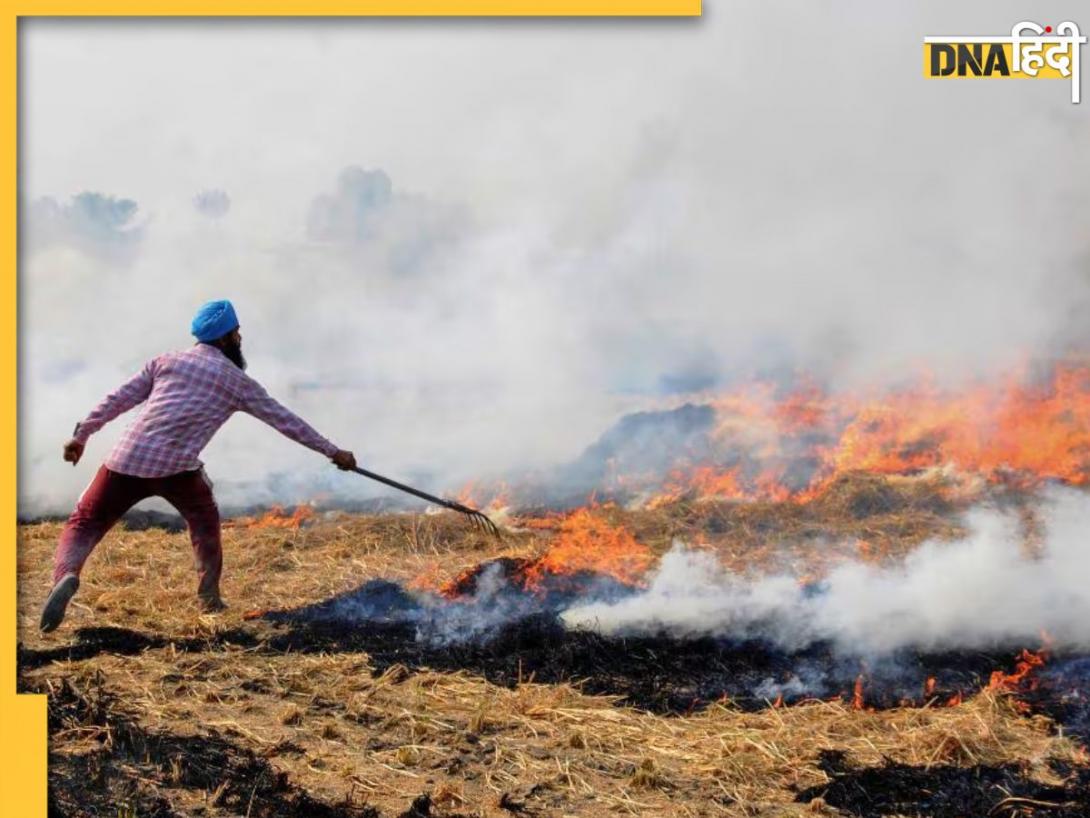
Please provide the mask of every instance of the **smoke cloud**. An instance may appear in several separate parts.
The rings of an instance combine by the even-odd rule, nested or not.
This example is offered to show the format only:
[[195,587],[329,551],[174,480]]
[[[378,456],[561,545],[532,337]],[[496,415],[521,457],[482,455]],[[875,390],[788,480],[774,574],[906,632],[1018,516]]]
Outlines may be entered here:
[[764,639],[790,651],[825,641],[852,655],[887,654],[902,648],[929,649],[1033,645],[1047,637],[1057,648],[1090,649],[1090,589],[1085,581],[1090,565],[1087,533],[1090,529],[1090,500],[1075,490],[1056,490],[1046,499],[1047,531],[1041,554],[1027,554],[1015,519],[996,510],[977,509],[969,517],[970,536],[953,543],[927,542],[906,556],[903,563],[886,567],[851,562],[835,569],[816,586],[803,586],[791,575],[744,578],[723,569],[712,553],[690,550],[679,542],[666,554],[643,592],[616,602],[581,605],[569,609],[561,616],[570,628],[592,628],[609,634],[664,633],[679,636],[711,636]]
[[[736,4],[691,21],[476,21],[196,22],[29,20],[20,28],[24,61],[21,220],[26,238],[21,265],[20,512],[66,512],[127,420],[121,419],[94,437],[78,469],[61,462],[59,447],[94,403],[157,353],[185,346],[191,312],[208,298],[231,297],[238,306],[251,374],[366,466],[447,492],[471,477],[570,462],[619,417],[687,390],[714,388],[759,371],[807,369],[838,385],[897,378],[923,364],[951,382],[1090,341],[1076,305],[1090,303],[1085,267],[1090,175],[1085,106],[1071,106],[1062,83],[935,83],[922,80],[918,55],[925,34],[1004,32],[1025,15],[1024,3],[923,3],[907,8],[844,0],[818,8],[775,3]],[[203,455],[223,505],[360,498],[378,491],[245,417],[225,427]],[[1078,17],[1079,4],[1054,2],[1051,21]]]

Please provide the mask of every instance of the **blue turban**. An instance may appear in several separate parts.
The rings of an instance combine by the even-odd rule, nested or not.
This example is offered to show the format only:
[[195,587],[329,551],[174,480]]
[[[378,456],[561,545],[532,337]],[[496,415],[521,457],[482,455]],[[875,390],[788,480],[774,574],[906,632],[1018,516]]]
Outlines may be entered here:
[[239,322],[231,302],[227,300],[217,300],[206,303],[198,310],[191,323],[191,331],[198,341],[206,342],[218,339],[239,327]]

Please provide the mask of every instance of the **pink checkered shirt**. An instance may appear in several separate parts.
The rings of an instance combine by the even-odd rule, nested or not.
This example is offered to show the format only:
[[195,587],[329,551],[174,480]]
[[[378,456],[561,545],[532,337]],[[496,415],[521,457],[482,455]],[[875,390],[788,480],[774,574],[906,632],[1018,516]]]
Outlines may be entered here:
[[330,457],[339,449],[309,425],[270,396],[264,388],[235,365],[217,348],[204,344],[198,344],[183,351],[167,353],[153,359],[134,377],[108,396],[78,425],[75,436],[83,444],[95,432],[116,417],[145,401],[146,405],[127,429],[105,462],[106,467],[115,472],[140,477],[159,477],[197,469],[203,465],[198,456],[216,432],[235,411],[244,411],[258,418],[297,442]]

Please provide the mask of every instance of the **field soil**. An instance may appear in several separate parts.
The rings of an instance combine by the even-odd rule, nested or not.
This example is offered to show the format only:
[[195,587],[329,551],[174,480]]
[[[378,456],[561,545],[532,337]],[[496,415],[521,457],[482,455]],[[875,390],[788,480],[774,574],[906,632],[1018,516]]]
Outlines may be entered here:
[[[19,673],[23,691],[49,694],[51,816],[371,816],[833,816],[1090,816],[1090,760],[1084,747],[1009,693],[981,689],[954,707],[943,702],[859,709],[841,698],[778,707],[683,698],[684,676],[646,644],[618,654],[616,645],[587,644],[567,655],[532,626],[491,646],[424,650],[402,626],[360,623],[357,629],[305,627],[256,615],[319,603],[375,579],[436,587],[487,559],[539,557],[562,535],[562,518],[506,519],[509,530],[501,542],[475,531],[455,515],[321,513],[229,522],[224,528],[226,613],[205,616],[198,611],[188,535],[158,527],[118,526],[92,555],[64,625],[52,635],[37,632],[59,522],[19,527]],[[679,501],[651,511],[597,510],[657,555],[677,537],[702,544],[738,571],[784,570],[814,576],[843,559],[896,560],[926,538],[954,539],[961,534],[958,501],[915,483],[860,478],[842,483],[812,503],[736,505]],[[1035,521],[1025,512],[1027,548],[1033,548]]]

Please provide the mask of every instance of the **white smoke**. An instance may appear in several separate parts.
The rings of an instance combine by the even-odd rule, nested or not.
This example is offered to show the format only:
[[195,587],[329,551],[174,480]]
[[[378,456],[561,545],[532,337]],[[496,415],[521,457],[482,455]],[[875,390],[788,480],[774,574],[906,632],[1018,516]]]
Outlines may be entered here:
[[664,633],[679,636],[713,635],[738,639],[763,638],[787,649],[797,649],[819,641],[829,641],[842,651],[860,654],[884,654],[901,648],[990,647],[1005,645],[1036,646],[1046,634],[1057,648],[1090,649],[1090,498],[1077,490],[1056,490],[1049,495],[1045,508],[1047,523],[1043,550],[1038,554],[1026,553],[1017,520],[997,510],[975,509],[968,518],[971,533],[960,542],[927,542],[906,556],[902,564],[882,567],[852,562],[836,568],[816,587],[802,587],[795,577],[783,575],[749,579],[726,571],[710,552],[690,550],[678,542],[663,558],[645,591],[617,602],[573,606],[562,615],[567,627],[595,629],[609,634]]
[[[62,463],[59,450],[76,420],[153,355],[189,344],[188,319],[202,301],[227,296],[238,304],[252,374],[324,433],[377,470],[446,490],[472,476],[570,461],[619,415],[669,392],[719,384],[762,367],[793,367],[853,380],[886,377],[923,362],[954,379],[1006,367],[1013,356],[1045,354],[1073,331],[1086,340],[1087,106],[1070,106],[1064,83],[939,83],[922,79],[919,52],[928,33],[1003,33],[1028,12],[1017,2],[882,4],[857,0],[807,4],[754,2],[707,6],[704,19],[683,21],[154,21],[31,19],[22,24],[20,334],[20,511],[67,511],[126,419],[95,436],[79,469]],[[244,418],[221,432],[204,456],[223,503],[361,496],[374,490]],[[1079,17],[1080,3],[1049,3],[1050,21]],[[212,215],[193,198],[221,190]]]

